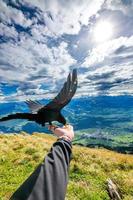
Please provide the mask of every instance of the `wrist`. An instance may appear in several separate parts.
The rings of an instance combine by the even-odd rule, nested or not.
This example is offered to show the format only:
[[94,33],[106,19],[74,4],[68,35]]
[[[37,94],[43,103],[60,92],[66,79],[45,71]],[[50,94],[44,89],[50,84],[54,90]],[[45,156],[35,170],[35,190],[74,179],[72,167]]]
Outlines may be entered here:
[[58,138],[57,141],[62,141],[66,143],[70,144],[71,148],[72,146],[72,141],[68,140],[64,139],[66,138],[60,137],[62,138]]
[[70,142],[73,140],[67,135],[63,135],[59,137],[59,139],[63,139]]

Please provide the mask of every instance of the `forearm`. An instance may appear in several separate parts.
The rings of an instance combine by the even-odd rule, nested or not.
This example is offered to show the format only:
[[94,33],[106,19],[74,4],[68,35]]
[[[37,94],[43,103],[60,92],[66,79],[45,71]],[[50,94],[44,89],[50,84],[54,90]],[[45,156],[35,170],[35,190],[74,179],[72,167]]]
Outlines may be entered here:
[[66,191],[68,180],[68,175],[69,165],[71,158],[72,151],[71,150],[71,145],[69,142],[62,139],[61,139],[54,143],[50,153],[45,157],[44,166],[45,164],[45,178],[46,176],[45,183],[45,189],[47,193],[47,200],[49,199],[52,200],[64,200],[65,198]]
[[47,155],[44,160],[31,175],[14,194],[11,199],[14,200],[27,200],[25,199],[32,200],[64,200],[67,186],[69,165],[71,159],[72,149],[70,142],[66,141],[62,139],[59,139],[58,141],[54,143],[50,151]]

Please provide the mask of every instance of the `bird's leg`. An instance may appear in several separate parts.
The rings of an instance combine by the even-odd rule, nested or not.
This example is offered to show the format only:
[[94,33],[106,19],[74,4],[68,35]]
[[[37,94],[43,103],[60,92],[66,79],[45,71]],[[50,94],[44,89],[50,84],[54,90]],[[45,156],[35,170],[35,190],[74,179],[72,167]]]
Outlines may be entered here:
[[67,123],[65,118],[64,117],[61,113],[59,113],[58,120],[58,122],[63,124],[65,127]]
[[50,120],[49,123],[50,127],[52,124],[52,122]]

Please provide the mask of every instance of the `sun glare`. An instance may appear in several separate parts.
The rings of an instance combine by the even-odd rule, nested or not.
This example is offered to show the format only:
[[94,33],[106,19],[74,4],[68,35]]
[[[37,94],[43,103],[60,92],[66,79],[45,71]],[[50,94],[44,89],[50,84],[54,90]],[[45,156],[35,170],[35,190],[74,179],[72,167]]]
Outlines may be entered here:
[[112,36],[113,34],[113,27],[111,23],[107,21],[102,21],[97,24],[96,25],[94,28],[94,37],[95,41],[99,43],[102,42],[109,40]]

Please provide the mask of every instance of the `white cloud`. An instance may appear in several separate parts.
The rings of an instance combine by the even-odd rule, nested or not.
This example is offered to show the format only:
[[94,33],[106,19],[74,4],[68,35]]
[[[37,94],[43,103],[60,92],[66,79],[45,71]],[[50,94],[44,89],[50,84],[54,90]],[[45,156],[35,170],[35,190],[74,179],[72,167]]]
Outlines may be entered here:
[[68,34],[78,34],[78,33],[80,30],[82,25],[88,25],[90,17],[97,14],[97,13],[101,8],[101,7],[104,2],[104,0],[82,0],[68,1],[54,0],[36,1],[26,0],[23,2],[30,3],[30,6],[36,6],[43,11],[44,15],[44,20],[46,24],[50,31],[58,35],[61,35],[65,33]]
[[17,33],[14,27],[9,27],[2,23],[0,23],[0,35],[3,36],[14,38],[14,39],[18,37],[18,31]]
[[0,102],[4,100],[4,95],[1,89],[0,90]]
[[[76,93],[75,97],[98,95],[102,90],[102,89],[110,95],[117,95],[126,93],[133,94],[132,88],[130,80],[132,79],[133,73],[132,63],[131,60],[133,44],[133,36],[129,37],[121,37],[101,44],[89,51],[88,55],[85,60],[82,66],[70,55],[69,50],[72,52],[71,46],[68,42],[73,42],[71,37],[72,33],[77,35],[83,25],[88,25],[90,19],[93,15],[97,15],[103,4],[104,0],[78,0],[74,1],[48,0],[42,1],[44,0],[25,0],[20,3],[33,9],[34,17],[28,18],[28,14],[24,15],[22,11],[7,5],[4,1],[0,1],[0,15],[2,22],[0,25],[0,35],[14,39],[15,40],[8,40],[1,44],[0,51],[0,76],[1,82],[8,83],[15,83],[18,85],[17,92],[8,96],[0,95],[0,101],[23,100],[30,98],[35,99],[50,98],[54,97],[62,86],[71,68],[72,67],[77,66],[79,69],[78,77],[79,87]],[[25,28],[29,27],[29,31],[27,32],[15,29],[14,23],[21,25]],[[86,46],[86,40],[83,38],[85,33],[81,33],[81,37],[76,43],[72,43],[72,45],[77,44],[83,39]],[[81,56],[78,50],[78,46],[74,45],[76,57]],[[69,37],[65,36],[61,37],[62,34],[70,34]],[[62,38],[67,39],[68,43],[64,42]],[[110,6],[112,1],[106,1]],[[81,72],[83,67],[85,69],[85,73]],[[91,42],[89,47],[91,48],[92,44]],[[19,7],[19,3],[15,2],[16,3]],[[8,27],[9,24],[13,26]],[[48,43],[50,47],[47,46]]]
[[46,43],[48,39],[47,40],[47,36],[55,39],[57,38],[57,36],[49,30],[47,26],[36,24],[34,24],[31,28],[32,39],[35,40],[36,40],[42,43],[42,42],[45,43]]
[[41,10],[45,10],[45,0],[23,0],[24,5],[26,2],[27,6],[31,6],[30,7],[32,6],[37,7]]
[[119,47],[123,46],[128,47],[133,46],[133,36],[129,37],[131,38],[125,37],[121,37],[117,39],[111,40],[107,42],[103,43],[92,49],[92,51],[90,51],[88,57],[86,58],[84,63],[82,64],[87,67],[88,67],[94,64],[97,64],[104,61],[105,58],[111,56],[109,55],[113,55],[113,54]]
[[5,23],[11,24],[12,22],[12,21],[17,24],[22,25],[20,26],[27,27],[29,26],[33,23],[32,22],[31,20],[26,18],[22,12],[22,11],[12,7],[8,6],[4,1],[0,1],[0,19]]
[[[57,73],[62,71],[63,70],[68,71],[67,68],[71,65],[75,63],[75,61],[69,54],[67,50],[67,44],[63,42],[57,47],[49,48],[48,48],[46,44],[37,43],[33,40],[29,38],[23,40],[19,43],[17,45],[15,44],[10,43],[10,42],[2,44],[0,52],[2,56],[0,60],[4,62],[6,59],[6,62],[10,63],[10,65],[14,66],[15,69],[8,70],[8,66],[6,66],[7,68],[6,73],[4,70],[4,74],[3,79],[7,72],[7,75],[8,81],[12,80],[16,80],[21,81],[27,77],[28,78],[30,73],[31,75],[36,74],[39,70],[44,69],[48,72],[52,73],[57,70]],[[10,74],[12,71],[12,76],[9,76],[9,72]],[[22,76],[18,76],[19,73]],[[13,75],[14,72],[14,77]]]
[[84,89],[84,81],[86,86],[88,85],[91,91],[90,92],[88,88],[88,93],[92,94],[96,93],[99,94],[118,95],[129,94],[133,94],[132,79],[133,81],[133,69],[132,65],[133,53],[133,36],[129,37],[121,37],[117,39],[103,43],[92,49],[82,65],[82,66],[87,68],[85,69],[89,71],[85,73],[84,76],[81,80],[81,88],[83,87]]
[[[5,99],[17,99],[23,96],[28,99],[28,95],[43,95],[48,92],[48,89],[41,89],[40,86],[42,84],[48,84],[49,90],[50,93],[56,92],[57,88],[60,87],[59,84],[62,79],[62,85],[70,70],[70,66],[77,62],[72,58],[68,52],[67,47],[67,43],[61,42],[59,46],[50,48],[45,44],[39,43],[29,37],[21,37],[21,41],[17,44],[13,44],[9,42],[1,44],[0,52],[1,56],[0,61],[1,65],[0,72],[1,81],[10,83],[8,84],[14,83],[18,84],[19,88],[17,94],[13,94],[13,95],[9,97],[5,97]],[[26,83],[27,87],[23,87]],[[29,83],[29,88],[28,86]]]
[[133,1],[131,0],[132,1],[124,0],[125,1],[119,0],[107,0],[105,6],[107,9],[114,10],[118,10],[122,11],[125,15],[133,16]]
[[[114,95],[115,92],[115,95],[121,95],[125,93],[133,94],[132,80],[133,78],[133,69],[131,63],[128,67],[128,65],[118,65],[120,64],[109,67],[111,66],[103,66],[99,68],[98,68],[91,73],[88,73],[88,80],[90,77],[91,83],[91,84],[97,86],[97,84],[101,85],[101,86],[107,83],[107,85],[111,86],[107,91],[109,95]],[[94,89],[98,90],[97,88]]]

